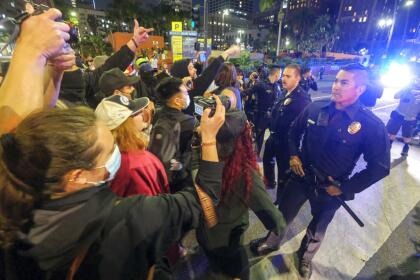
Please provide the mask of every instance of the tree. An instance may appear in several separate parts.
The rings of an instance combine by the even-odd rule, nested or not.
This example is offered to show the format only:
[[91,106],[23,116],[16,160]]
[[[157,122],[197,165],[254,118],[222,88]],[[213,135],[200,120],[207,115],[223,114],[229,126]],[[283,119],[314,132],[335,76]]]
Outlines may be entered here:
[[106,54],[108,55],[112,53],[112,47],[110,43],[105,41],[101,36],[97,35],[87,35],[82,38],[84,39],[79,42],[79,46],[84,56],[90,55],[94,57],[94,56]]
[[315,20],[315,23],[311,29],[310,38],[312,42],[313,46],[312,47],[317,50],[321,51],[322,48],[330,49],[332,46],[337,35],[339,31],[338,25],[333,21],[331,19],[329,15],[322,15]]
[[[305,8],[292,14],[287,18],[285,23],[291,27],[289,32],[291,32],[290,36],[293,36],[296,42],[297,42],[301,42],[305,40],[309,39],[310,30],[314,23],[316,19],[316,15],[313,9]],[[300,43],[299,43],[298,48],[300,47]]]
[[97,19],[94,15],[89,14],[87,17],[87,22],[91,30],[94,34],[97,34],[98,29],[99,25]]
[[260,0],[259,3],[259,8],[261,12],[263,12],[269,9],[273,6],[276,1],[277,0]]

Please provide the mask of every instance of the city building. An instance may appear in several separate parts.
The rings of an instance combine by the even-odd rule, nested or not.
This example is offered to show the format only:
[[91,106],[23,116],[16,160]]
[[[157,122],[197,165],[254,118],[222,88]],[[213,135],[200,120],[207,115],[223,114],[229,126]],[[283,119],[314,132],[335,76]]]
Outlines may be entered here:
[[104,11],[97,10],[84,8],[74,8],[75,15],[78,20],[78,28],[81,36],[91,34],[89,35],[97,34],[101,31],[105,31],[111,28],[113,24],[111,21],[106,19],[106,15]]
[[[222,49],[227,47],[228,45],[236,42],[237,38],[242,38],[243,41],[248,41],[249,36],[252,35],[247,31],[253,28],[252,16],[253,6],[253,0],[208,0],[208,24],[209,36],[212,40],[213,44],[213,48]],[[240,33],[240,37],[236,36]]]
[[288,11],[296,11],[298,12],[303,9],[307,8],[317,10],[319,10],[321,6],[321,0],[289,0],[288,3],[287,7]]
[[[356,0],[342,0],[340,6],[339,15],[337,21],[340,28],[340,33],[336,48],[342,51],[351,52],[356,52],[366,49],[372,53],[376,51],[380,52],[387,48],[388,39],[392,36],[390,43],[391,46],[402,45],[403,41],[417,38],[419,33],[420,21],[419,13],[414,12],[420,5],[419,1],[397,0],[376,0],[372,1]],[[396,12],[394,19],[394,8]],[[411,6],[406,4],[411,2]]]
[[163,1],[173,8],[175,12],[179,12],[181,11],[190,13],[192,8],[192,0],[161,0]]
[[209,14],[216,14],[222,11],[227,10],[228,10],[230,14],[243,18],[247,18],[248,19],[252,17],[253,5],[253,1],[251,0],[209,0],[208,3],[208,8]]

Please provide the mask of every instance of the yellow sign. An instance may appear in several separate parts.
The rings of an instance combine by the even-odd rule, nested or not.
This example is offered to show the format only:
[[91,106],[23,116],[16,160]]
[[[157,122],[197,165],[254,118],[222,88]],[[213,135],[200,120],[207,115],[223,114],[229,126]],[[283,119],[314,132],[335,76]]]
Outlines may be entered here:
[[183,40],[182,36],[172,36],[172,43],[173,61],[181,60],[183,57]]
[[182,22],[172,22],[172,31],[175,31],[182,32]]

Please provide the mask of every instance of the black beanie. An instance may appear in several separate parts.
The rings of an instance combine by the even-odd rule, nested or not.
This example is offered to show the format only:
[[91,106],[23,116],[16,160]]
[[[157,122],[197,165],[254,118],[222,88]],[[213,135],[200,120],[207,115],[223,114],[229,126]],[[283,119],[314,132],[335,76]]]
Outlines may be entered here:
[[190,60],[188,59],[184,59],[174,62],[174,63],[171,68],[171,75],[174,77],[182,79],[183,78],[189,76],[188,67]]
[[74,103],[86,104],[85,95],[85,85],[81,68],[73,71],[66,71],[64,72],[61,84],[59,97],[60,99]]

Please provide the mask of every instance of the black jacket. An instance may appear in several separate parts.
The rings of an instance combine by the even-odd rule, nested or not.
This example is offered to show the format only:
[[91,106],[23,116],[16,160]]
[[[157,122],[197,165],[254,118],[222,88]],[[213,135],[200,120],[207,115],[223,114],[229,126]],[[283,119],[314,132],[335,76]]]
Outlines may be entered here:
[[271,114],[272,116],[270,126],[270,130],[273,136],[279,139],[284,139],[284,143],[287,144],[288,134],[290,126],[293,121],[304,109],[311,101],[309,95],[300,87],[296,87],[290,94],[286,96],[286,93],[282,93],[280,100],[275,104]]
[[[341,188],[346,199],[354,199],[354,194],[362,191],[389,174],[390,168],[390,146],[387,131],[382,121],[358,101],[343,110],[335,110],[335,103],[325,100],[321,100],[312,103],[294,120],[289,132],[289,149],[290,155],[299,155],[299,147],[301,146],[301,158],[305,168],[311,164],[325,176],[329,176],[341,182]],[[367,164],[366,168],[354,174],[350,177],[357,162],[362,154]],[[302,145],[300,144],[303,135]]]
[[[106,184],[84,190],[60,199],[52,200],[38,207],[33,214],[34,218],[30,230],[23,235],[15,251],[14,262],[19,279],[65,279],[71,264],[83,249],[87,249],[87,253],[74,279],[146,279],[149,268],[157,261],[161,259],[168,247],[175,241],[179,240],[184,232],[190,229],[198,227],[202,217],[202,208],[194,188],[188,188],[173,195],[145,196],[135,196],[124,198],[117,198]],[[197,182],[217,203],[220,193],[223,164],[202,161],[197,177]],[[0,278],[5,280],[3,268],[3,259],[1,259]]]
[[85,89],[86,99],[88,104],[91,108],[95,109],[100,102],[104,96],[99,95],[95,96],[99,91],[99,80],[101,76],[104,72],[109,70],[113,68],[118,68],[124,71],[130,64],[133,61],[135,53],[133,53],[125,44],[120,50],[116,52],[107,59],[103,65],[93,71],[85,71],[83,74],[83,78],[85,85]]

